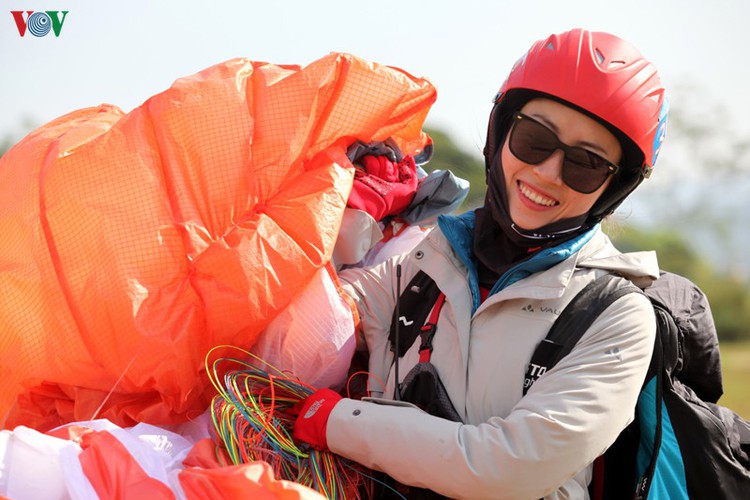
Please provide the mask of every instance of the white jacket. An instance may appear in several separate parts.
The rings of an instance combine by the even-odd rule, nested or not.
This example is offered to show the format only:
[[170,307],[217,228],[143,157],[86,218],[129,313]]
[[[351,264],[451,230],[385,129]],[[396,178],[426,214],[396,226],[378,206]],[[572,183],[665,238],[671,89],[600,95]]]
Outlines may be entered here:
[[[598,318],[570,354],[538,380],[523,398],[522,385],[530,356],[567,303],[589,282],[605,272],[618,272],[636,281],[656,279],[659,270],[653,252],[621,254],[599,230],[580,250],[562,262],[515,283],[488,298],[473,314],[466,267],[459,261],[442,232],[436,229],[408,254],[369,269],[349,269],[340,274],[345,289],[357,302],[362,329],[370,355],[370,373],[386,383],[383,399],[393,397],[393,358],[387,339],[396,298],[396,264],[402,264],[402,288],[420,268],[430,275],[448,298],[438,321],[432,360],[464,424],[441,419],[399,402],[343,400],[332,411],[327,428],[327,440],[331,451],[383,472],[403,483],[428,488],[453,498],[586,498],[592,461],[606,449],[633,418],[634,407],[649,363],[655,335],[654,315],[647,297],[627,293]],[[400,373],[402,380],[418,359],[418,341],[401,360]]]

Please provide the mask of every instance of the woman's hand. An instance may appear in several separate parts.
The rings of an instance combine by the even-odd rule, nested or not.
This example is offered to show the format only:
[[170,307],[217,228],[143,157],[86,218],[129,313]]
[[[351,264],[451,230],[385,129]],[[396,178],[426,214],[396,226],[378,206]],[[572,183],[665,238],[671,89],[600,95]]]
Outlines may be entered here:
[[320,389],[315,392],[299,403],[299,413],[295,421],[293,429],[293,438],[308,444],[314,448],[320,450],[327,450],[326,427],[331,412],[335,406],[342,398],[339,394],[330,389]]

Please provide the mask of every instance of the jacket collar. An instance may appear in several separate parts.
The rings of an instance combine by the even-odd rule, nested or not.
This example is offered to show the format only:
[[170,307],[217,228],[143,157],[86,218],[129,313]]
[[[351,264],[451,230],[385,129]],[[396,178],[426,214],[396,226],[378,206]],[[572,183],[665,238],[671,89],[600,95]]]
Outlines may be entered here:
[[[465,268],[472,296],[472,312],[476,311],[481,303],[480,299],[476,261],[471,250],[473,241],[475,218],[475,212],[471,211],[457,216],[443,215],[438,218],[438,224],[455,255]],[[490,293],[491,296],[532,275],[549,269],[566,260],[580,250],[595,234],[599,233],[599,225],[577,237],[566,241],[556,246],[541,250],[529,259],[519,263],[504,273],[496,283]]]
[[[492,295],[499,299],[524,298],[551,299],[562,296],[576,268],[600,269],[620,274],[642,287],[659,276],[659,268],[655,253],[650,251],[626,253],[619,252],[597,225],[583,235],[554,247],[540,251],[534,256],[507,271],[493,288]],[[467,212],[458,216],[440,216],[437,221],[441,231],[432,231],[423,244],[429,245],[447,258],[460,273],[464,276],[471,295],[472,313],[476,312],[480,305],[478,278],[475,261],[471,252],[474,218],[474,212]],[[434,273],[442,276],[447,269],[437,265],[435,269],[425,269],[432,277]],[[524,279],[533,275],[533,279]]]

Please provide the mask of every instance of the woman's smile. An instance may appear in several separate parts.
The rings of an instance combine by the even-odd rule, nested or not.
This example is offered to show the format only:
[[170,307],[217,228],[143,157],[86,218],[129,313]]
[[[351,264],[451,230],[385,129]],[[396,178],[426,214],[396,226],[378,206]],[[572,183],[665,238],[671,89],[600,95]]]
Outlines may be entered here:
[[517,187],[520,194],[520,200],[527,206],[533,210],[542,210],[559,205],[558,201],[522,181],[520,179],[517,183]]

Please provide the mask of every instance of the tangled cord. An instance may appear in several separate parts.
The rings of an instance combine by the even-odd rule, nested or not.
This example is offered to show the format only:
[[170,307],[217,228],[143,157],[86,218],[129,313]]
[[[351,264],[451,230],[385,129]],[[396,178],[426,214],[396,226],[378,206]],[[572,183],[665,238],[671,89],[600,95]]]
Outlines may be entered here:
[[[305,485],[332,499],[369,497],[374,479],[369,476],[366,469],[331,452],[312,449],[294,442],[291,433],[298,411],[296,405],[314,392],[314,388],[270,365],[248,351],[232,346],[217,346],[208,353],[205,360],[206,372],[218,393],[211,403],[211,413],[213,424],[230,459],[236,465],[261,460],[270,464],[276,477]],[[208,361],[218,349],[229,349],[237,351],[244,359],[233,357],[221,357]],[[264,365],[270,372],[259,367]]]

